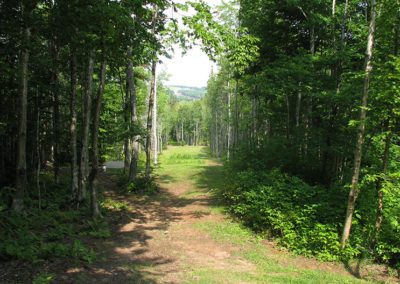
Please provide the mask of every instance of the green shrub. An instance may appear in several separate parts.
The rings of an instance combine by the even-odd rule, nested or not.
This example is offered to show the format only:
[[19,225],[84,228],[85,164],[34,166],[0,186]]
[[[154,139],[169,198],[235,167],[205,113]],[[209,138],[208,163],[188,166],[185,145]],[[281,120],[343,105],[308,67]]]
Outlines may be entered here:
[[[267,172],[259,172],[249,169],[235,173],[231,179],[233,183],[223,194],[228,202],[230,210],[256,231],[266,233],[276,238],[280,244],[289,248],[298,253],[310,256],[315,256],[324,260],[337,260],[341,255],[339,236],[342,215],[338,216],[329,216],[338,210],[332,210],[330,200],[325,200],[331,196],[323,186],[310,186],[299,178],[282,173],[277,169]],[[347,253],[353,255],[359,251],[353,251],[350,243]]]
[[153,177],[150,178],[150,180],[147,180],[145,176],[141,175],[140,175],[132,182],[128,183],[125,187],[126,191],[131,192],[139,193],[149,195],[151,195],[155,193],[159,190],[155,181]]

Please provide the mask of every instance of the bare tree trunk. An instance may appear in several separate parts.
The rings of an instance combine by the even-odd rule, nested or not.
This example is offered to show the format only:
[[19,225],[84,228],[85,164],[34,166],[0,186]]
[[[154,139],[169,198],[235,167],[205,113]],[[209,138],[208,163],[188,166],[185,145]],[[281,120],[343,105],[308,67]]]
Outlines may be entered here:
[[341,242],[341,246],[344,248],[349,237],[350,233],[355,204],[357,197],[358,185],[360,170],[362,155],[362,148],[365,129],[365,124],[367,103],[369,86],[370,75],[372,68],[372,60],[374,39],[376,15],[376,0],[371,0],[371,18],[369,28],[365,62],[365,66],[363,88],[359,121],[360,121],[357,137],[356,147],[354,157],[352,184],[349,194],[348,201]]
[[158,164],[158,148],[157,129],[157,80],[156,73],[154,73],[154,97],[153,116],[153,139],[154,143],[153,148],[153,162],[155,166]]
[[253,141],[254,143],[257,135],[257,110],[256,97],[253,97],[252,102],[252,135]]
[[[384,194],[382,188],[382,181],[379,177],[377,183],[378,198],[378,202],[377,215],[375,225],[375,234],[373,240],[373,244],[376,244],[380,234],[380,231],[383,218],[383,196]],[[385,146],[383,158],[382,171],[383,175],[387,174],[387,170],[389,159],[389,154],[391,135],[391,126],[388,126],[389,133],[387,135],[385,141]],[[387,123],[390,124],[389,120]]]
[[215,152],[217,157],[218,157],[219,151],[218,131],[218,127],[217,112],[215,112]]
[[71,79],[70,102],[70,137],[71,171],[71,188],[72,198],[74,201],[78,201],[78,192],[79,188],[78,183],[78,176],[79,176],[78,172],[77,151],[77,131],[76,127],[77,123],[76,102],[77,84],[77,61],[76,48],[72,46],[71,53],[70,63],[71,73]]
[[58,64],[59,54],[59,50],[55,44],[54,44],[52,48],[53,60],[53,68],[51,76],[52,92],[54,101],[53,102],[53,115],[54,149],[54,175],[55,183],[58,184],[59,182],[60,152],[61,152],[60,145],[60,130],[59,107],[59,73]]
[[[132,159],[131,154],[131,141],[130,136],[126,136],[124,140],[124,174],[128,174],[130,169],[131,159]],[[129,129],[130,120],[129,115],[129,108],[130,110],[129,101],[130,101],[129,94],[129,86],[125,94],[124,103],[124,120],[127,128]]]
[[94,56],[94,52],[92,49],[89,53],[89,55],[86,78],[86,88],[85,93],[83,113],[84,117],[83,124],[82,147],[81,152],[80,166],[79,187],[79,195],[78,200],[79,204],[86,204],[86,190],[87,180],[89,172],[89,164],[88,166],[89,158],[88,148],[89,142],[89,131],[90,121],[91,103],[91,99],[93,84],[93,72]]
[[101,217],[101,213],[99,207],[97,195],[98,189],[98,171],[99,167],[98,154],[98,140],[99,124],[101,108],[102,104],[102,100],[104,92],[105,79],[106,67],[106,62],[103,56],[101,64],[100,75],[100,79],[97,98],[93,119],[92,138],[92,166],[90,176],[90,194],[91,198],[90,203],[92,216],[96,218]]
[[158,134],[159,144],[158,142],[159,153],[162,154],[163,147],[162,134],[162,126],[160,122],[158,129]]
[[290,130],[290,103],[288,94],[286,91],[285,95],[287,111],[287,115],[286,128],[286,139],[289,140]]
[[30,27],[26,26],[22,30],[23,41],[23,45],[20,52],[19,59],[19,104],[18,127],[17,159],[16,168],[16,176],[15,183],[16,193],[13,199],[12,206],[13,210],[17,212],[24,212],[24,195],[27,181],[26,164],[26,150],[27,128],[27,98],[28,80],[27,81],[28,74],[28,69],[29,53],[28,44],[30,40]]
[[[150,180],[150,174],[151,152],[151,145],[152,127],[153,109],[154,105],[154,101],[156,94],[156,53],[154,50],[154,57],[152,63],[152,77],[150,89],[149,105],[148,112],[147,122],[146,149],[146,164],[145,177],[148,183]],[[152,35],[156,34],[155,33],[156,22],[158,14],[158,5],[154,5],[154,14],[152,20]]]
[[235,89],[236,87],[235,94],[235,112],[234,133],[234,147],[236,148],[237,144],[238,146],[239,138],[239,125],[238,118],[239,112],[238,107],[238,93],[237,89],[238,83],[237,81],[236,84]]
[[183,124],[183,120],[181,123],[181,141],[185,141],[184,138],[184,133]]
[[298,92],[297,96],[296,109],[296,118],[295,116],[296,122],[296,127],[299,127],[300,121],[300,114],[301,104],[302,96],[301,92]]
[[[228,91],[228,118],[227,143],[227,158],[228,162],[230,158],[231,138],[231,115],[232,117],[231,108],[231,93],[229,89]],[[228,83],[228,89],[229,87],[229,81]]]
[[148,114],[147,123],[147,127],[146,148],[146,169],[145,174],[147,182],[148,181],[150,181],[150,172],[151,152],[151,148],[152,126],[153,110],[154,104],[155,90],[156,76],[156,62],[157,61],[153,60],[152,65],[152,76],[150,92],[149,103]]
[[36,155],[37,160],[36,179],[36,185],[38,193],[38,208],[40,212],[41,210],[41,197],[40,178],[41,165],[40,152],[40,110],[39,101],[38,88],[36,88],[37,90],[37,104],[36,131]]
[[[136,98],[136,93],[134,81],[134,73],[133,64],[132,60],[129,59],[126,72],[127,76],[127,85],[130,99],[131,117],[131,122],[133,127],[135,131],[138,131],[137,103]],[[132,182],[136,178],[137,174],[137,167],[139,156],[139,143],[140,135],[135,134],[132,138],[132,144],[131,160],[129,170],[129,181]],[[128,49],[128,57],[131,57],[132,49],[130,46]]]

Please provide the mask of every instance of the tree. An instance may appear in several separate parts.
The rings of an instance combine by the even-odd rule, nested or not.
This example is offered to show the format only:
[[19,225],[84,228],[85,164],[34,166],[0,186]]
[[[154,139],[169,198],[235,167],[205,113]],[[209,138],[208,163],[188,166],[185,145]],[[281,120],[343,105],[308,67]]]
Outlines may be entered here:
[[14,197],[12,207],[17,212],[22,212],[24,209],[24,193],[26,189],[27,177],[26,161],[27,133],[27,103],[28,81],[29,46],[31,33],[30,20],[34,6],[30,3],[21,2],[21,6],[23,22],[21,29],[22,39],[22,46],[20,51],[19,60],[19,105],[18,128],[18,137],[17,158],[16,179],[15,184],[16,190],[16,194]]
[[370,76],[372,68],[372,61],[374,40],[376,17],[376,1],[372,0],[371,5],[371,20],[370,18],[368,37],[367,46],[365,58],[364,73],[363,87],[360,111],[358,132],[357,133],[357,137],[356,148],[354,154],[354,158],[352,182],[349,194],[348,201],[341,242],[342,247],[345,247],[347,241],[350,235],[351,226],[357,195],[362,155],[362,149],[364,134],[365,130],[368,94],[370,80]]

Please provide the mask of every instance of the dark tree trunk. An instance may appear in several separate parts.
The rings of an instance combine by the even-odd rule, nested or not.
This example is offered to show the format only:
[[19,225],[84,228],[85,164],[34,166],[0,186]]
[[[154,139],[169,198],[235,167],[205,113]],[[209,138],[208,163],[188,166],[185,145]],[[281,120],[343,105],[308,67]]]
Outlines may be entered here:
[[86,78],[86,88],[85,93],[83,113],[84,117],[83,123],[82,146],[80,164],[79,189],[79,204],[86,204],[86,189],[89,167],[89,155],[88,151],[89,139],[90,114],[91,110],[91,100],[93,84],[93,76],[94,54],[93,50],[89,52],[89,55]]
[[70,152],[71,158],[70,156],[71,162],[71,189],[72,199],[77,202],[78,198],[78,176],[79,176],[78,172],[77,151],[77,120],[76,105],[77,83],[77,61],[76,48],[72,46],[71,53],[70,63],[71,73],[71,79],[70,102]]
[[23,212],[24,208],[24,195],[27,181],[26,164],[26,151],[27,129],[27,103],[28,75],[28,69],[29,53],[28,44],[30,40],[30,27],[24,26],[22,31],[23,45],[20,52],[19,59],[19,104],[18,127],[17,159],[16,168],[16,176],[15,183],[16,193],[13,199],[12,206],[13,210],[17,212]]
[[52,86],[51,90],[53,95],[53,122],[54,144],[54,175],[55,183],[58,184],[59,182],[60,155],[61,150],[60,147],[60,131],[59,98],[59,71],[58,66],[59,54],[59,50],[54,43],[52,52],[53,58],[53,68],[51,76],[52,77],[51,82]]
[[104,92],[105,79],[106,67],[106,62],[104,57],[101,64],[100,75],[100,79],[97,98],[93,119],[92,138],[92,166],[90,176],[90,180],[91,212],[93,217],[101,217],[101,213],[99,209],[97,194],[98,188],[98,171],[99,167],[98,154],[98,140],[99,124],[101,108],[102,104],[102,100]]

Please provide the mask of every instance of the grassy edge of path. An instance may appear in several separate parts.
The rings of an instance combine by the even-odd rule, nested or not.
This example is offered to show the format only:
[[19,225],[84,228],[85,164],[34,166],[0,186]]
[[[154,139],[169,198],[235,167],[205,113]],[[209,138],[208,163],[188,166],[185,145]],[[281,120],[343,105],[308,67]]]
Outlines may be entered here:
[[[298,268],[293,259],[288,261],[284,259],[294,257],[288,254],[280,255],[279,250],[270,251],[262,240],[249,230],[226,216],[216,220],[205,222],[199,221],[192,224],[193,228],[207,233],[217,242],[221,244],[228,244],[237,248],[235,254],[254,264],[257,268],[255,272],[239,271],[240,272],[222,270],[211,267],[207,268],[201,267],[193,267],[181,277],[185,283],[275,283],[363,283],[367,281],[358,279],[350,275],[343,269],[343,273],[336,273],[316,267],[310,268]],[[213,200],[209,209],[210,214],[223,215],[223,207],[213,194],[214,189],[224,185],[225,180],[223,168],[219,165],[217,160],[211,158],[206,147],[172,147],[161,156],[160,165],[156,170],[160,185],[170,184],[171,187],[176,183],[182,183],[191,185],[189,191],[179,196],[184,198],[204,194],[212,195]]]

